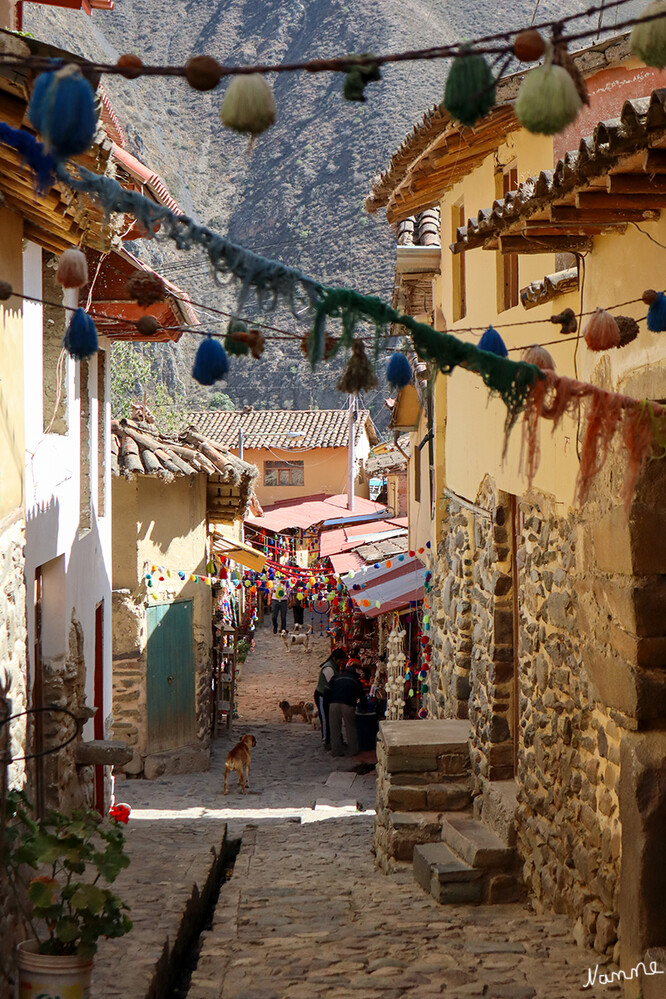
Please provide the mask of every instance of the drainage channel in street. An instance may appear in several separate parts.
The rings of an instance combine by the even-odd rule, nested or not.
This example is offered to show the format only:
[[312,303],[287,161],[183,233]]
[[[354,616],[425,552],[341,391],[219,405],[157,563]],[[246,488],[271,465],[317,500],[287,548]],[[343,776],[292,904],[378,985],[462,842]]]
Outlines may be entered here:
[[227,839],[226,834],[219,855],[214,851],[214,858],[203,891],[199,892],[196,885],[183,915],[178,935],[170,954],[166,955],[162,974],[157,972],[146,999],[186,999],[193,974],[197,968],[202,944],[202,934],[211,929],[215,912],[223,886],[231,877],[241,845],[241,839]]

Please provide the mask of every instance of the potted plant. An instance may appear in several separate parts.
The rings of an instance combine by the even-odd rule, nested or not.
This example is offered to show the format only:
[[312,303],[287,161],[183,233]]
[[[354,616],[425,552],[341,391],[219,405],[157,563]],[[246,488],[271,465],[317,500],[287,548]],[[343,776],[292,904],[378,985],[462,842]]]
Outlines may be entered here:
[[18,962],[21,999],[40,996],[67,996],[73,999],[85,999],[89,994],[92,961],[100,937],[119,937],[130,931],[132,924],[127,915],[128,906],[107,887],[129,863],[121,823],[127,821],[127,813],[121,805],[111,810],[109,821],[90,811],[76,811],[70,816],[51,811],[44,819],[34,819],[29,801],[21,791],[10,791],[7,795],[0,850],[0,857],[17,901],[28,899],[27,917],[35,937],[18,945]]

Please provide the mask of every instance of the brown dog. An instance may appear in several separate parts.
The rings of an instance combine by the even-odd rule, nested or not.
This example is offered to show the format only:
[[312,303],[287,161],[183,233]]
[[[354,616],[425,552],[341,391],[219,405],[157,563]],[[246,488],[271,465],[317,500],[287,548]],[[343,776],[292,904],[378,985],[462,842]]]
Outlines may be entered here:
[[306,723],[310,723],[310,715],[304,701],[300,701],[297,705],[291,705],[288,701],[284,700],[279,702],[279,706],[283,713],[285,722],[291,722],[294,717],[301,717]]
[[252,735],[246,734],[241,737],[239,742],[230,750],[226,757],[225,763],[224,786],[224,794],[227,795],[227,783],[229,774],[234,770],[238,775],[242,793],[245,794],[246,786],[249,786],[249,779],[251,759],[251,748],[256,746],[256,738]]

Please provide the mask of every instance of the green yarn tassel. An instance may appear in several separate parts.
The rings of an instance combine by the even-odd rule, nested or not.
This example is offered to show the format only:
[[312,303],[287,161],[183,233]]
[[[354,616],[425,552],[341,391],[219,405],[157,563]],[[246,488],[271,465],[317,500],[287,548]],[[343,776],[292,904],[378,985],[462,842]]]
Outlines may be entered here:
[[490,68],[484,56],[476,54],[458,55],[453,62],[447,79],[442,107],[454,118],[462,124],[471,127],[480,119],[487,115],[494,105],[496,100],[495,82]]
[[547,63],[528,72],[520,88],[515,104],[515,113],[521,124],[529,131],[536,134],[552,135],[559,132],[574,121],[583,105],[575,84],[568,72],[560,66]]
[[[631,51],[647,65],[661,69],[666,66],[666,0],[654,0],[642,14],[642,18],[634,25],[631,35]],[[641,19],[654,16],[660,14],[664,16],[657,19],[646,22]]]
[[[377,64],[370,63],[363,65],[350,65],[345,76],[343,88],[343,95],[348,101],[366,102],[365,89],[368,83],[381,81],[382,77],[380,69]],[[370,52],[363,55],[370,56]]]
[[239,320],[232,319],[228,324],[227,331],[224,342],[224,347],[229,355],[238,356],[245,356],[249,354],[250,348],[248,344],[233,338],[233,333],[247,333],[248,329],[247,324]]

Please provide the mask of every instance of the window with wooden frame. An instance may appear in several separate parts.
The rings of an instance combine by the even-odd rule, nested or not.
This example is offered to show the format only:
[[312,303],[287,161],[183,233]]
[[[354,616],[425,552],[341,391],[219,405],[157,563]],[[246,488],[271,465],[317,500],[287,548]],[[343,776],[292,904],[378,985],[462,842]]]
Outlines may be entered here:
[[[455,322],[465,317],[467,312],[466,299],[465,253],[453,254],[452,261],[452,317]],[[456,240],[456,230],[460,227],[465,225],[465,216],[464,201],[461,200],[451,207],[451,231],[452,241]]]
[[[519,255],[514,253],[504,254],[498,250],[496,255],[497,271],[497,312],[505,311],[518,305],[519,301]],[[518,189],[518,172],[515,163],[503,167],[495,173],[495,195],[498,200],[504,199],[509,192]]]
[[304,485],[304,461],[276,461],[264,461],[264,486],[277,486]]

